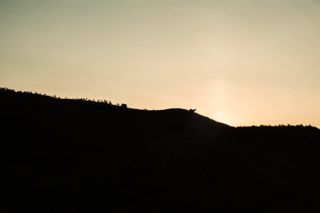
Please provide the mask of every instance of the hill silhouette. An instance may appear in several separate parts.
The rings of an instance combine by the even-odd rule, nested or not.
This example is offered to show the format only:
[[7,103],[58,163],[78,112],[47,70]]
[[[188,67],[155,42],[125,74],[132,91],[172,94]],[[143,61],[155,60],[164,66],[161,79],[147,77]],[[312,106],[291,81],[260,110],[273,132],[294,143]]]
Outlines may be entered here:
[[243,208],[254,208],[295,209],[306,210],[319,208],[320,192],[320,130],[312,126],[244,127],[235,128],[200,115],[191,110],[178,109],[158,110],[140,110],[128,108],[125,104],[114,105],[107,101],[93,101],[81,99],[64,99],[27,92],[17,92],[3,87],[0,91],[0,113],[2,178],[0,195],[2,201],[15,204],[2,208],[8,212],[24,212],[28,209],[41,212],[125,212],[139,211],[158,212],[201,212],[218,209],[229,210]]

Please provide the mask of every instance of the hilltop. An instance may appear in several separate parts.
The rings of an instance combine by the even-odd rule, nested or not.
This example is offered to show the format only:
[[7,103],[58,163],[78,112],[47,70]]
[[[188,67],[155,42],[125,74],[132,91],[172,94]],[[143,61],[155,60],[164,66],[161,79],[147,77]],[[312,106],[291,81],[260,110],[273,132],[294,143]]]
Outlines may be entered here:
[[[44,212],[91,212],[95,210],[122,212],[145,210],[149,212],[180,211],[200,212],[220,208],[227,210],[237,208],[285,208],[314,209],[319,207],[320,191],[320,175],[318,168],[320,161],[320,130],[312,126],[246,127],[236,128],[213,120],[189,110],[182,109],[152,110],[141,110],[128,108],[125,104],[114,105],[108,101],[95,101],[83,99],[65,99],[27,92],[19,92],[7,89],[0,89],[0,104],[1,153],[4,182],[2,182],[0,196],[2,200],[13,202],[36,202],[38,210]],[[26,206],[8,207],[9,212],[20,212],[25,211]]]

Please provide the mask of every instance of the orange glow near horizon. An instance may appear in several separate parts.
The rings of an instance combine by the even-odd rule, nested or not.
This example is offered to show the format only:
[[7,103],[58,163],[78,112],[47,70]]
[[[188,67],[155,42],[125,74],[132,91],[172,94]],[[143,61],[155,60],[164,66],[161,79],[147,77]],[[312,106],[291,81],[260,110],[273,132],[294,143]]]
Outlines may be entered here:
[[125,103],[134,108],[161,109],[177,107],[186,108],[196,108],[197,112],[213,119],[233,126],[269,124],[299,124],[320,126],[320,101],[319,97],[320,85],[320,44],[319,40],[320,28],[320,3],[312,0],[245,0],[241,1],[207,0],[194,1],[184,0],[157,1],[143,0],[132,1],[128,0],[91,1],[79,0],[53,1],[23,0],[3,0],[0,4],[0,86],[20,90],[34,91],[64,97],[83,97],[110,100],[115,103]]

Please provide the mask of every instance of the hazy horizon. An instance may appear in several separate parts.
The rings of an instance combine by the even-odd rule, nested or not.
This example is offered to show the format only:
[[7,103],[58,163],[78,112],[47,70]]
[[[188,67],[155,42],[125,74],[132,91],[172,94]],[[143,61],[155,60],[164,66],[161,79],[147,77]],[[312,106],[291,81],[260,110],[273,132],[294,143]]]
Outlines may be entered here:
[[124,103],[133,108],[162,109],[176,107],[197,109],[197,112],[213,119],[233,126],[269,124],[309,124],[320,127],[320,100],[318,94],[320,90],[320,41],[320,0],[245,0],[241,1],[205,0],[165,0],[161,1],[149,0],[90,0],[52,0],[0,0],[0,86],[23,91],[32,91],[71,98],[80,97],[110,100],[115,103]]

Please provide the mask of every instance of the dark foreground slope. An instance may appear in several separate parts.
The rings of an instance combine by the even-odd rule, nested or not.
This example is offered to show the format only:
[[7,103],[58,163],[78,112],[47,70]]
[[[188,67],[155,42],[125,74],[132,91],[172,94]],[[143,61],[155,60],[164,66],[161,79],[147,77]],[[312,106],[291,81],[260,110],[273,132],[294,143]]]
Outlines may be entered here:
[[320,130],[310,127],[266,127],[234,128],[214,121],[193,112],[181,109],[174,109],[158,111],[136,110],[109,104],[80,100],[66,100],[28,93],[22,93],[1,89],[0,93],[1,173],[2,177],[0,195],[1,200],[8,204],[6,212],[24,212],[28,209],[44,212],[118,212],[146,211],[151,212],[202,212],[219,208],[227,210],[238,208],[315,209],[319,208],[320,192]]

